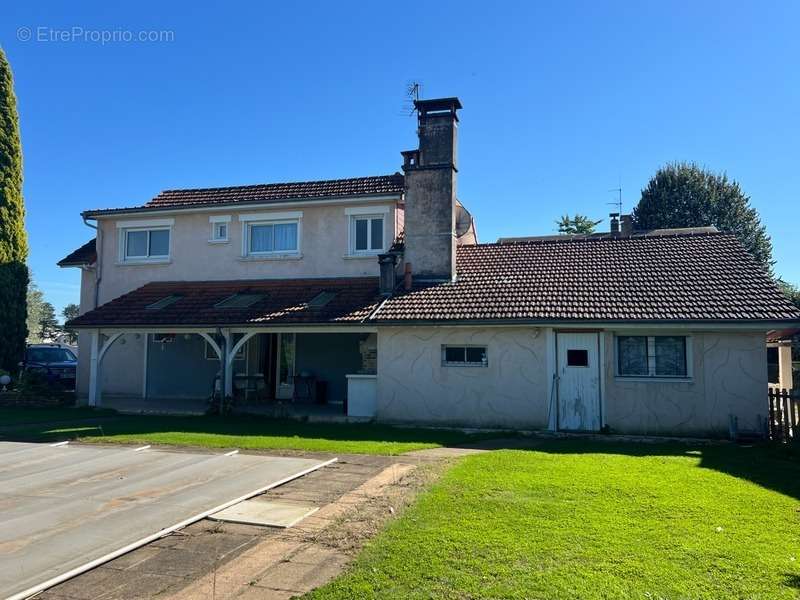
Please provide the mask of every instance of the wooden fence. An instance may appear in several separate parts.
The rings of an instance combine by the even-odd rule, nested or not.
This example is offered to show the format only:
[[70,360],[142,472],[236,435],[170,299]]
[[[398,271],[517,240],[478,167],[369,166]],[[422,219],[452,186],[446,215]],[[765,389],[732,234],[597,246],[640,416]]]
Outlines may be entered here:
[[789,443],[800,441],[800,395],[797,390],[791,390],[775,388],[769,388],[768,396],[769,400],[769,409],[768,426],[770,439],[774,441]]

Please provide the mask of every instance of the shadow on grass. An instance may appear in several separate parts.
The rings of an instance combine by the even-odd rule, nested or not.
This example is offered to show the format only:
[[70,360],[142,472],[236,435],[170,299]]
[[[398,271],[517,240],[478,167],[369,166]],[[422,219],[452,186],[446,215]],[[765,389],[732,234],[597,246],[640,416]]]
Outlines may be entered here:
[[243,437],[271,437],[320,439],[338,442],[391,443],[457,445],[495,437],[499,434],[469,434],[456,430],[399,427],[366,423],[316,423],[249,415],[245,416],[153,416],[116,414],[111,416],[105,413],[72,420],[55,422],[29,423],[0,429],[0,440],[48,442],[82,438],[121,436],[130,437],[140,436],[144,439],[153,434],[204,434]]
[[663,442],[623,441],[610,437],[606,439],[554,438],[513,438],[506,440],[477,441],[468,445],[474,448],[527,450],[557,454],[612,454],[647,457],[660,456],[689,457],[699,459],[699,467],[713,470],[733,476],[800,500],[800,448],[764,443],[745,445],[726,443],[705,442],[701,440],[680,442],[676,441]]

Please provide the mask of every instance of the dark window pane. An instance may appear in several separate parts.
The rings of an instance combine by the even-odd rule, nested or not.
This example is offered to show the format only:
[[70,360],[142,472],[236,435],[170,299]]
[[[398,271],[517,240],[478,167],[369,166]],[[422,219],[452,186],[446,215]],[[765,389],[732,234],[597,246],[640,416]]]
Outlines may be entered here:
[[655,342],[655,354],[656,376],[663,376],[686,377],[686,352],[685,337],[679,336],[658,336],[654,338]]
[[483,363],[486,359],[486,348],[482,347],[466,347],[466,359],[468,363]]
[[383,248],[383,218],[371,219],[371,250],[379,250]]
[[359,219],[355,221],[355,250],[368,250],[368,219]]
[[127,231],[126,248],[126,257],[143,257],[147,255],[148,233],[147,231]]
[[649,374],[647,350],[647,338],[644,336],[621,336],[617,338],[618,348],[618,367],[620,375],[634,375],[645,376]]
[[155,230],[150,232],[150,248],[149,255],[155,257],[169,256],[169,237],[170,233],[169,230]]
[[459,362],[463,363],[465,360],[465,347],[445,347],[445,362]]
[[567,366],[574,367],[589,367],[588,354],[588,350],[582,349],[567,349]]

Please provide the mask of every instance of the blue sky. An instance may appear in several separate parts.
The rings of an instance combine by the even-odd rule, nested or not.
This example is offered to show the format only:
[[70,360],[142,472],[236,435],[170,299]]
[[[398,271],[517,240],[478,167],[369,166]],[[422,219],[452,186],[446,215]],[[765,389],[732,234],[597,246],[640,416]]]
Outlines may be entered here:
[[[568,211],[604,218],[621,182],[625,212],[637,202],[642,187],[660,165],[673,160],[692,160],[737,179],[760,213],[774,242],[777,274],[800,284],[796,229],[800,220],[800,35],[800,2],[502,2],[474,4],[441,1],[424,5],[393,3],[218,3],[143,2],[5,3],[0,9],[0,40],[15,70],[25,158],[25,191],[34,278],[57,308],[78,299],[79,271],[55,267],[56,261],[92,236],[78,216],[83,209],[139,205],[164,189],[342,177],[390,173],[400,168],[400,151],[415,147],[414,120],[403,109],[406,82],[421,80],[424,98],[455,95],[462,99],[459,196],[476,217],[481,240],[553,232],[555,218]],[[101,32],[171,31],[172,41],[101,43]]]

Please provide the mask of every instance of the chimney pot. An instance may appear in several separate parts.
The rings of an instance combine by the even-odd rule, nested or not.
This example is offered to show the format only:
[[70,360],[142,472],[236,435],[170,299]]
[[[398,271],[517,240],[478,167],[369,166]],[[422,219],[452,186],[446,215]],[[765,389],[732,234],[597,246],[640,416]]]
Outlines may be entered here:
[[405,263],[404,278],[404,289],[409,292],[412,288],[413,284],[412,271],[412,267],[411,263],[407,262]]
[[625,215],[621,215],[620,217],[621,231],[622,235],[628,236],[632,235],[633,231],[633,226],[632,215],[629,214]]
[[380,293],[387,296],[393,295],[396,285],[396,265],[398,261],[398,255],[393,252],[384,254],[380,254],[378,258],[380,273],[379,281]]
[[610,220],[610,232],[616,234],[620,233],[620,226],[618,218],[620,213],[609,213]]

